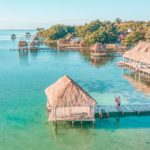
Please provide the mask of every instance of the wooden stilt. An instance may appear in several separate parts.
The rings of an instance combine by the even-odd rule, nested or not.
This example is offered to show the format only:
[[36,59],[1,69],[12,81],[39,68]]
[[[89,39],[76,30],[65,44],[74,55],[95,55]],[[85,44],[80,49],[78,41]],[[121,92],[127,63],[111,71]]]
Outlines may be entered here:
[[109,119],[109,111],[107,109],[107,116]]
[[99,117],[103,118],[102,117],[102,112],[100,107],[99,109]]
[[93,129],[95,126],[95,119],[93,119],[92,124]]

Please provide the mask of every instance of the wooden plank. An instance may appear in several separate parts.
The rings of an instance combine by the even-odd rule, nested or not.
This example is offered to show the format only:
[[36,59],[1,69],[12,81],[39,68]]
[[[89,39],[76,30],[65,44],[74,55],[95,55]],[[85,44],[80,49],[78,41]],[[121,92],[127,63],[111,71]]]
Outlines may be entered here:
[[132,113],[138,112],[136,113],[145,112],[150,112],[150,104],[148,105],[122,105],[119,107],[118,107],[114,105],[106,105],[96,106],[95,111],[95,113],[100,114],[98,115],[102,117],[107,115],[108,118],[111,112],[112,115],[113,114],[120,113],[125,114],[123,113],[128,113],[132,115]]
[[150,105],[146,105],[147,108],[150,112]]
[[129,112],[133,112],[134,111],[132,107],[129,105],[124,105],[124,109],[127,111],[124,112],[128,113]]
[[131,105],[131,107],[133,110],[133,112],[138,112],[137,108],[133,105]]

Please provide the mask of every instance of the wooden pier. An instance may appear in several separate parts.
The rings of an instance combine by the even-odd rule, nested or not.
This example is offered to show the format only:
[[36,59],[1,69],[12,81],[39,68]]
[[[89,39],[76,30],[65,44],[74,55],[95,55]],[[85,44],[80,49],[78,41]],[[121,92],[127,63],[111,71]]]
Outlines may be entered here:
[[95,108],[95,117],[98,118],[96,117],[103,118],[115,117],[132,116],[136,116],[140,115],[140,116],[144,115],[143,116],[147,115],[150,116],[150,104],[145,104],[141,105],[121,105],[120,107],[113,105],[97,105]]
[[22,50],[17,49],[19,48],[10,49],[10,51],[50,51],[51,49],[52,48],[43,47],[45,48],[40,48],[33,50],[28,49]]
[[84,114],[80,113],[79,116],[75,115],[64,116],[64,119],[61,115],[61,118],[53,119],[50,120],[54,123],[55,122],[72,122],[72,125],[75,122],[81,122],[81,125],[84,122],[92,122],[94,125],[95,120],[98,119],[115,118],[125,117],[129,117],[138,116],[136,117],[143,116],[150,116],[150,104],[145,104],[141,105],[121,105],[120,107],[115,105],[96,105],[94,108],[93,116],[95,116],[91,119],[92,118],[85,118]]
[[[135,63],[131,63],[125,62],[122,64],[125,69],[126,66],[126,69],[129,69],[134,71],[135,72],[139,73],[144,76],[146,77],[150,77],[150,67],[149,66],[147,67],[142,67],[137,65],[139,64]],[[137,68],[137,66],[138,66],[138,67]]]

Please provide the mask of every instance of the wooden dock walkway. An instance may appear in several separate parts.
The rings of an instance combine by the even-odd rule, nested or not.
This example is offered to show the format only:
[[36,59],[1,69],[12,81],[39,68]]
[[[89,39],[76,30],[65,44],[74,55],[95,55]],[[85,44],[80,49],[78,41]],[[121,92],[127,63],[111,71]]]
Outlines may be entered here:
[[137,66],[137,63],[130,63],[124,62],[123,65],[124,69],[129,69],[134,71],[135,72],[139,73],[143,76],[148,77],[150,77],[150,68],[148,67],[146,67],[142,68],[141,66]]
[[33,50],[28,49],[20,50],[18,48],[10,49],[10,51],[50,51],[51,49],[52,48],[47,48],[43,47],[45,48],[40,48]]
[[118,107],[114,105],[97,105],[95,108],[95,117],[104,118],[114,117],[125,116],[134,116],[141,115],[145,116],[143,115],[149,115],[150,117],[150,104],[145,104],[141,105],[122,105],[119,107]]

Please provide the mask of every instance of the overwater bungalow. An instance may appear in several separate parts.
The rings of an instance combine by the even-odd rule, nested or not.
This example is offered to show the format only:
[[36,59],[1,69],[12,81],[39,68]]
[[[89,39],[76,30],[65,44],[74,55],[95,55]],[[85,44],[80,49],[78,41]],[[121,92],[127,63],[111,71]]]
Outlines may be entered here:
[[136,47],[135,47],[132,49],[128,51],[123,55],[123,59],[124,65],[130,68],[131,68],[137,72],[139,72],[145,75],[145,74],[149,76],[150,76],[150,43],[148,42],[139,42]]
[[70,34],[65,38],[59,39],[57,42],[57,48],[61,49],[62,48],[77,49],[81,49],[86,47],[87,46],[83,44],[83,39],[82,41],[80,37],[76,37],[74,34]]
[[19,41],[19,42],[18,46],[19,50],[28,50],[28,43],[25,41]]
[[31,43],[30,44],[30,50],[38,50],[40,45],[40,41],[38,36],[35,36]]
[[30,50],[38,50],[39,48],[39,42],[37,40],[33,40],[30,44]]
[[31,36],[30,32],[27,32],[25,36],[27,38],[31,38]]
[[96,102],[92,97],[88,95],[88,93],[83,90],[78,84],[69,77],[67,76],[63,76],[63,77],[58,80],[58,81],[47,88],[46,88],[45,92],[47,97],[47,101],[48,119],[50,121],[93,121],[94,123],[94,107],[96,103]]
[[107,56],[106,49],[105,51],[105,46],[100,43],[97,43],[92,46],[91,47],[91,57],[93,58],[97,58],[95,57],[99,58]]
[[16,34],[12,34],[11,37],[12,40],[15,40],[16,38]]

